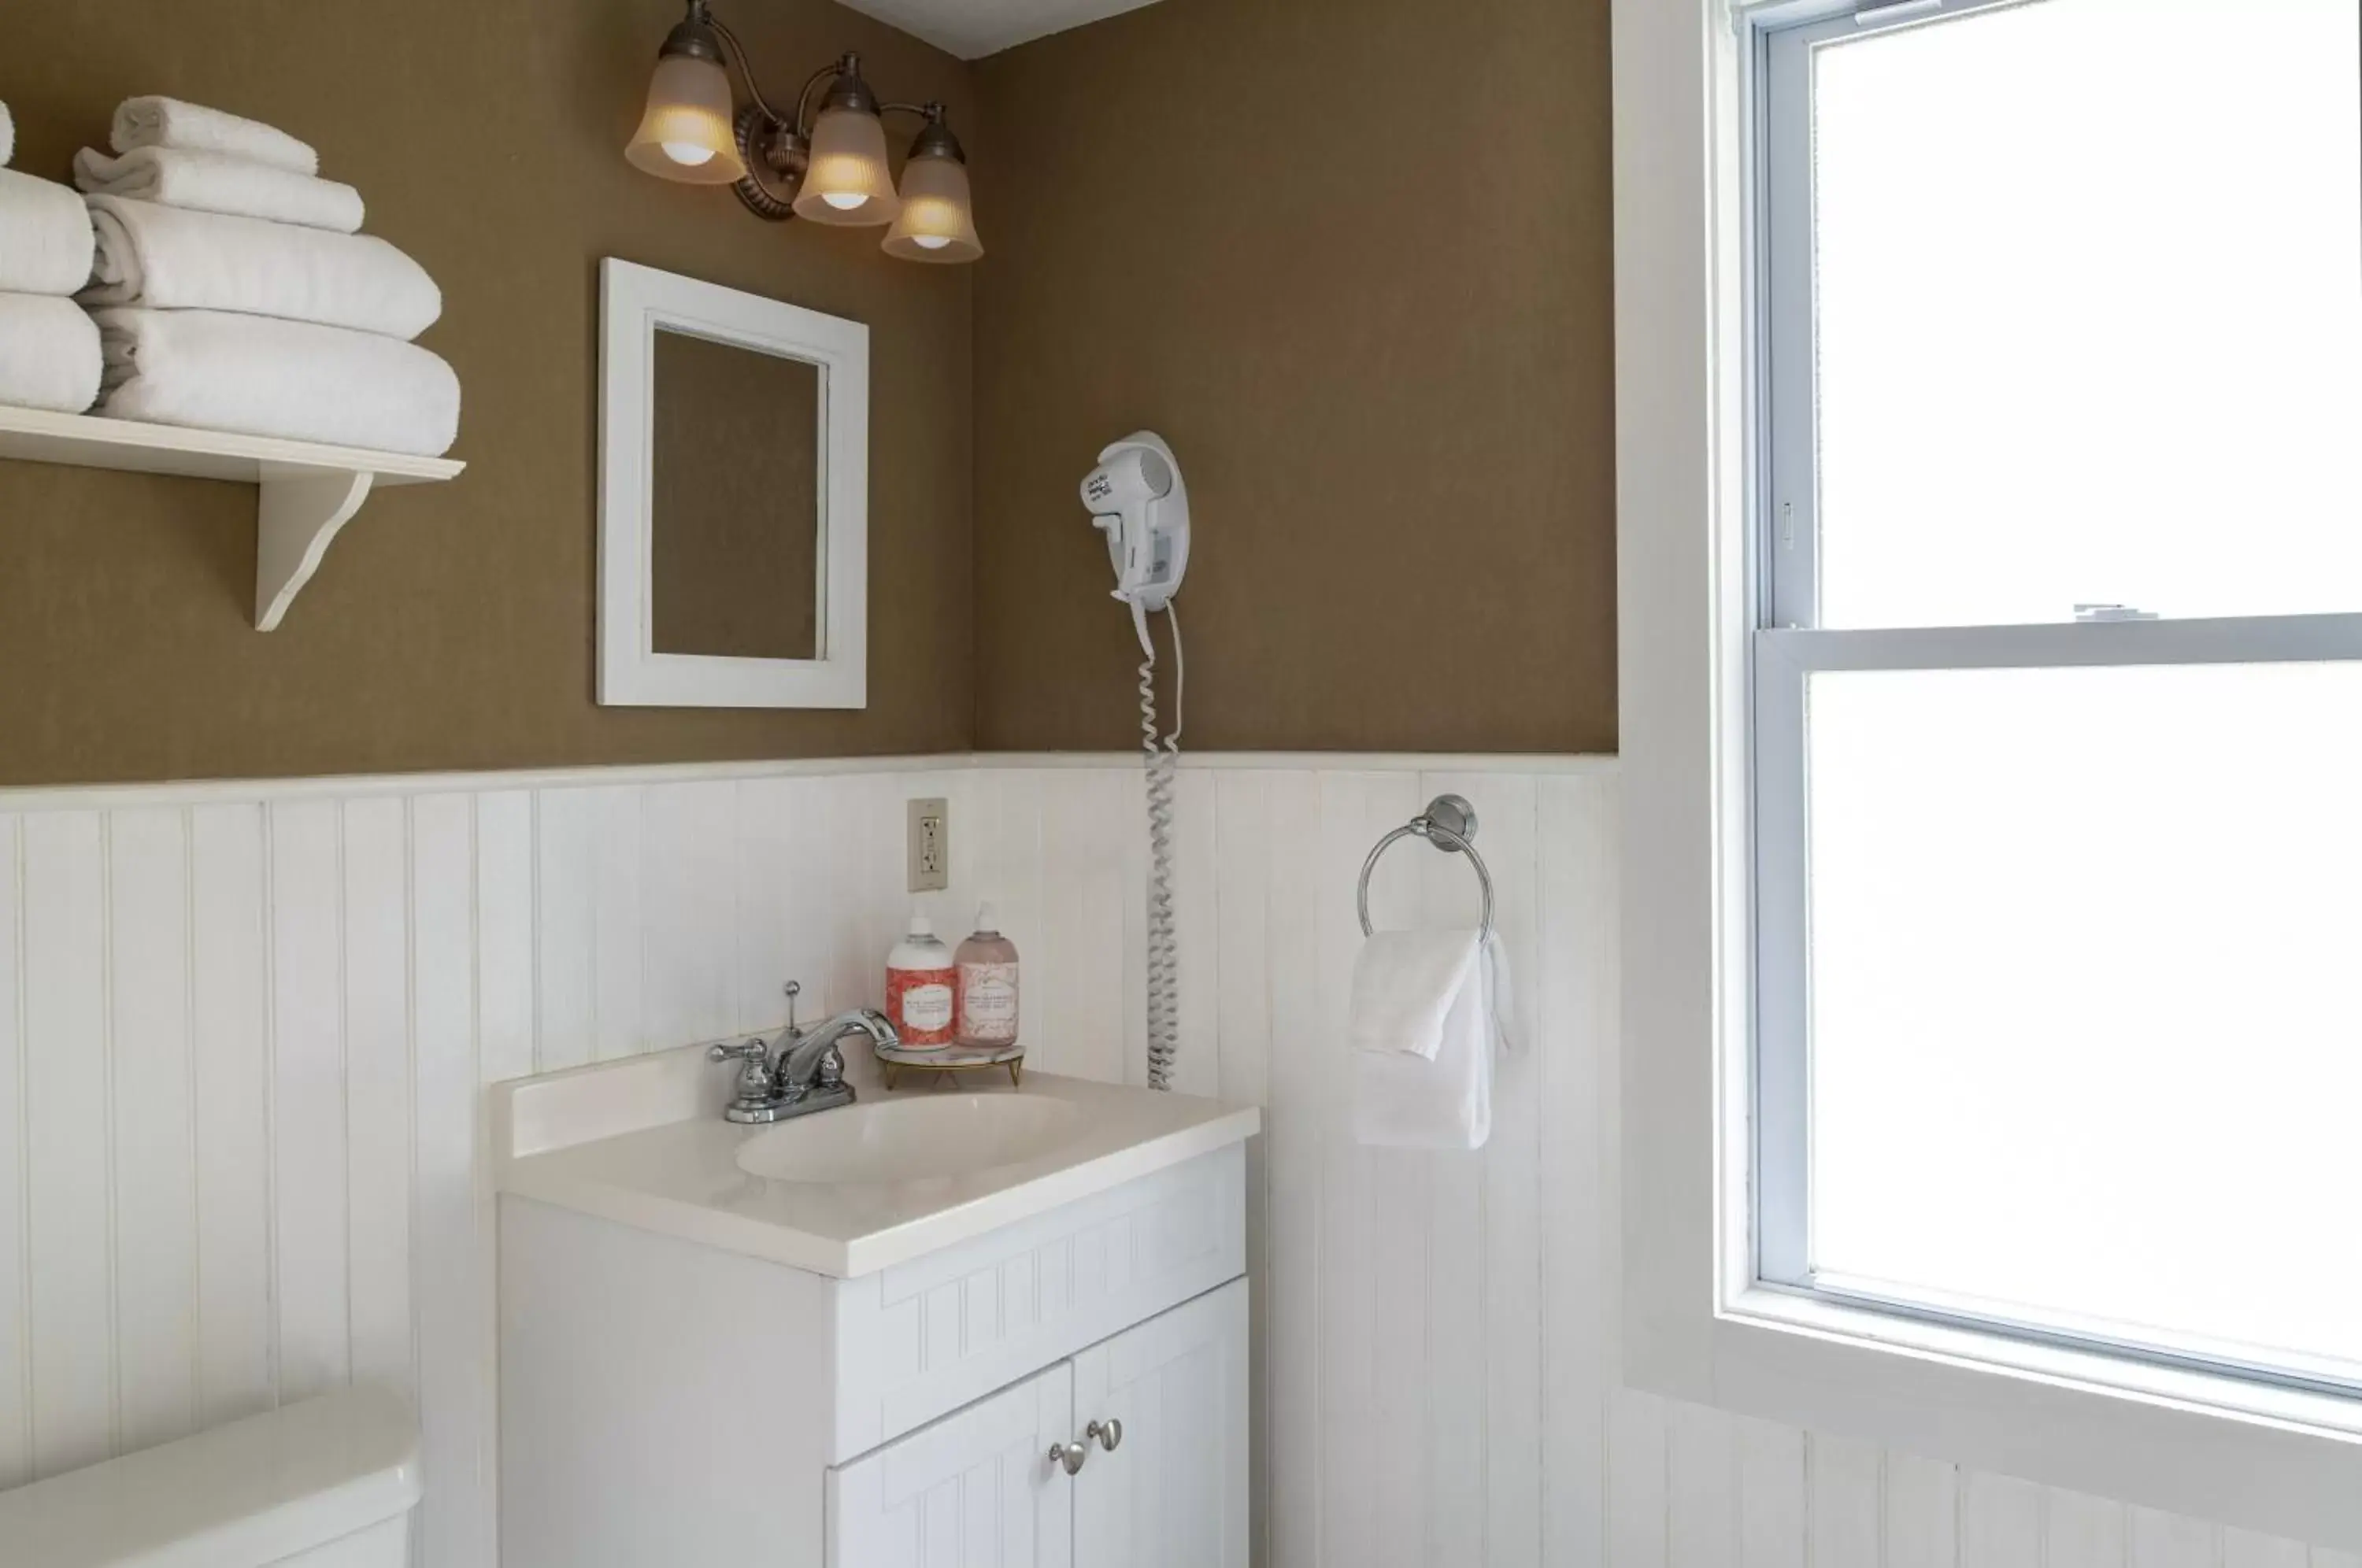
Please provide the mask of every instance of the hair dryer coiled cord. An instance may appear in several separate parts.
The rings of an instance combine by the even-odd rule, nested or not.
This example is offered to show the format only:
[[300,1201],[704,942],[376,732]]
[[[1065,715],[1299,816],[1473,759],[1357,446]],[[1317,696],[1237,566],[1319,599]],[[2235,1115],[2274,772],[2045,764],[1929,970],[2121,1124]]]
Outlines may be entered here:
[[1144,755],[1151,859],[1147,912],[1147,1083],[1153,1090],[1168,1090],[1178,1049],[1179,995],[1177,940],[1173,882],[1173,834],[1175,816],[1178,743],[1181,732],[1186,671],[1177,617],[1168,602],[1164,611],[1171,626],[1175,668],[1175,723],[1171,734],[1160,737],[1156,719],[1154,679],[1155,657],[1143,613],[1138,624],[1145,657],[1139,668],[1142,749]]

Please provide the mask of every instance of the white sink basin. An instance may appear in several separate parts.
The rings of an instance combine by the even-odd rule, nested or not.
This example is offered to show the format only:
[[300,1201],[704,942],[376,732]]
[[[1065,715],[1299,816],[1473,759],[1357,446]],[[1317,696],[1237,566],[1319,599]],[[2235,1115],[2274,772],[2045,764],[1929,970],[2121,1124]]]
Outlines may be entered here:
[[1080,1141],[1089,1126],[1075,1104],[1059,1099],[1008,1094],[941,1094],[922,1099],[866,1100],[841,1109],[816,1112],[748,1138],[737,1149],[737,1165],[747,1174],[770,1180],[834,1187],[889,1185],[970,1176],[1048,1155]]
[[855,1104],[756,1130],[723,1120],[730,1076],[711,1066],[701,1044],[494,1086],[491,1108],[502,1193],[839,1279],[864,1277],[1248,1139],[1261,1125],[1255,1109],[1027,1070],[1022,1085],[883,1088],[865,1055],[846,1066],[861,1097]]

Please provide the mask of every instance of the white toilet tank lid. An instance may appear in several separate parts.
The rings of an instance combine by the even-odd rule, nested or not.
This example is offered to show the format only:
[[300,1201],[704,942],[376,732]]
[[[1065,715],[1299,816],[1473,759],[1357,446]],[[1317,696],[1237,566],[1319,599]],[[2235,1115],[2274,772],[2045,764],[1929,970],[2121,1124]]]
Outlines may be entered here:
[[408,1407],[392,1394],[359,1387],[304,1401],[0,1495],[0,1568],[193,1568],[197,1565],[270,1563],[407,1512],[419,1498],[420,1482],[415,1424]]

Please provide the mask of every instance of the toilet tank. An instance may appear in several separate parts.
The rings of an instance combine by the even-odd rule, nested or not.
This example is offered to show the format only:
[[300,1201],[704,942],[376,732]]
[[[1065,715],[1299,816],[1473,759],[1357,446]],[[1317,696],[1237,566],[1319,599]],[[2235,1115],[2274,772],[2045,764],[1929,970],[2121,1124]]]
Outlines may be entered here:
[[413,1414],[398,1397],[370,1389],[351,1389],[287,1406],[185,1439],[0,1494],[0,1568],[402,1568],[407,1563],[409,1518],[421,1487]]

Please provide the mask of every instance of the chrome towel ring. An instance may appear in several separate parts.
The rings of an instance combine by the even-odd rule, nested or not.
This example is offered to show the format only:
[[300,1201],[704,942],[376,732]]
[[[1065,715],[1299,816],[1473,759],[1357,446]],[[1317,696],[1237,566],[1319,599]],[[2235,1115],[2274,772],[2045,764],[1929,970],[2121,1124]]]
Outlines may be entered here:
[[1480,940],[1490,937],[1494,930],[1495,903],[1493,884],[1487,867],[1473,844],[1478,826],[1473,805],[1461,796],[1447,794],[1433,799],[1422,814],[1383,836],[1366,857],[1361,872],[1357,898],[1360,923],[1365,936],[1375,934],[1369,914],[1369,888],[1372,873],[1385,851],[1398,840],[1410,835],[1418,835],[1447,853],[1463,854],[1477,876],[1482,889],[1483,904]]

